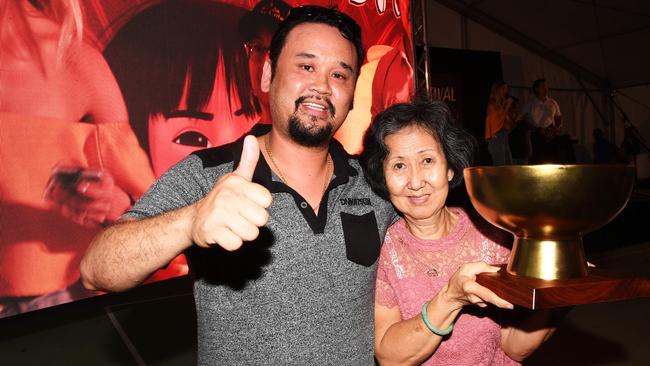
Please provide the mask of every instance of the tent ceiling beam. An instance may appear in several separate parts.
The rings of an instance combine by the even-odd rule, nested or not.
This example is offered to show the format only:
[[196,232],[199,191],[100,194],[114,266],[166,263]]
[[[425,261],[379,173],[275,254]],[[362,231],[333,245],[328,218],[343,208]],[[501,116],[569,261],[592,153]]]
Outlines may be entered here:
[[560,50],[589,43],[616,37],[618,37],[644,31],[650,29],[650,24],[637,28],[621,32],[616,32],[610,33],[587,39],[580,40],[559,46],[553,47],[554,50]]
[[594,85],[605,90],[610,90],[610,83],[591,71],[577,64],[571,60],[547,47],[541,43],[527,36],[515,29],[505,24],[490,16],[473,6],[468,6],[465,2],[458,0],[435,0],[440,4],[456,12],[481,25],[507,39],[523,47],[572,73],[577,77]]

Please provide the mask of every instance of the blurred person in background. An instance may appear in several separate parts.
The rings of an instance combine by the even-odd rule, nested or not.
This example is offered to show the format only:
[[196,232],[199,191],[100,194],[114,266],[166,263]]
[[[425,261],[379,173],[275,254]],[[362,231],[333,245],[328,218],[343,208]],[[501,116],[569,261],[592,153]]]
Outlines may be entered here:
[[488,148],[492,161],[492,165],[507,165],[512,163],[512,157],[509,145],[508,136],[514,125],[514,121],[512,120],[513,100],[508,97],[508,85],[503,81],[495,81],[491,87],[489,99],[486,112],[485,131],[485,138],[488,144]]
[[239,32],[243,39],[248,61],[249,74],[251,82],[251,90],[255,111],[258,117],[258,121],[262,123],[270,123],[271,119],[269,108],[269,100],[268,93],[261,91],[261,81],[263,65],[268,56],[271,39],[278,25],[288,14],[291,7],[285,2],[281,0],[261,0],[251,11],[247,13],[240,19],[238,27]]

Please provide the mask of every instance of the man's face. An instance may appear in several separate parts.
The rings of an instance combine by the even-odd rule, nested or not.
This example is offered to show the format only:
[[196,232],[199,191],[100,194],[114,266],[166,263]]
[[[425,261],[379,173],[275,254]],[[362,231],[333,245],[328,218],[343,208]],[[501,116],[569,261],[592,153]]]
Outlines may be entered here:
[[345,119],[351,107],[357,75],[356,50],[351,42],[342,37],[338,29],[328,25],[313,23],[303,23],[292,29],[287,36],[284,46],[280,53],[272,80],[270,61],[265,63],[262,81],[262,90],[269,92],[271,112],[274,126],[282,133],[288,134],[294,141],[305,146],[321,146],[326,144]]
[[261,87],[261,81],[264,62],[268,59],[268,53],[273,33],[269,30],[261,30],[253,39],[245,43],[246,50],[248,57],[248,66],[252,89],[255,96],[257,97],[261,104],[268,106],[269,100],[267,92],[262,92]]
[[508,92],[508,86],[509,85],[505,84],[501,86],[499,90],[500,94],[501,97],[504,98],[507,96]]
[[546,81],[542,82],[541,82],[536,89],[536,93],[539,98],[543,98],[547,97],[549,89],[548,90],[548,85]]
[[157,177],[161,175],[173,165],[194,151],[208,147],[219,146],[233,141],[252,128],[254,121],[248,119],[244,116],[235,116],[233,111],[241,107],[236,95],[233,90],[229,101],[223,68],[221,63],[217,69],[212,95],[207,105],[201,111],[188,110],[185,101],[188,90],[186,85],[181,102],[176,111],[166,117],[160,114],[149,117],[149,134],[150,154],[154,171]]

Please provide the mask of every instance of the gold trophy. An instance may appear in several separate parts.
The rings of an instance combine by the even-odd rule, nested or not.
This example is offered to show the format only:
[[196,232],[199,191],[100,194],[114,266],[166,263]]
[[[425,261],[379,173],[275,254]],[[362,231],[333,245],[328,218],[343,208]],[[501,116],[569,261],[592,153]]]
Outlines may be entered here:
[[477,281],[508,301],[531,309],[548,308],[650,296],[650,279],[633,277],[612,273],[589,267],[585,256],[582,237],[586,233],[600,228],[615,218],[627,204],[634,186],[635,174],[633,165],[512,165],[468,168],[464,170],[466,186],[472,203],[480,215],[492,224],[513,234],[515,238],[510,258],[507,267],[496,273],[485,273],[478,276]]

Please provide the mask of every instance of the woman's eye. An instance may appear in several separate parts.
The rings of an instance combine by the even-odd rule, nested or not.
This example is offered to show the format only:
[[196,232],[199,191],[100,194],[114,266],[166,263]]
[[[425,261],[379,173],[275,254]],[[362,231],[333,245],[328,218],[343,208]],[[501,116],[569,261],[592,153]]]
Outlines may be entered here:
[[433,163],[433,159],[431,158],[427,158],[423,159],[423,161],[425,164],[429,164]]
[[405,168],[405,164],[401,163],[395,163],[394,165],[394,169],[399,170],[403,170],[401,169]]
[[312,71],[313,69],[314,68],[310,65],[301,65],[301,68],[306,71]]
[[209,142],[208,138],[204,135],[198,132],[194,131],[187,131],[177,136],[173,141],[175,143],[181,145],[191,146],[198,147],[208,147]]

